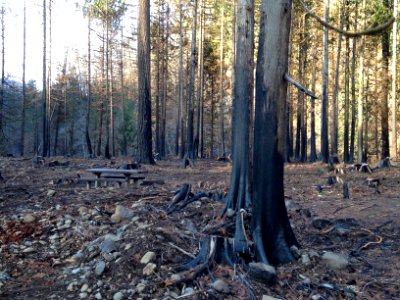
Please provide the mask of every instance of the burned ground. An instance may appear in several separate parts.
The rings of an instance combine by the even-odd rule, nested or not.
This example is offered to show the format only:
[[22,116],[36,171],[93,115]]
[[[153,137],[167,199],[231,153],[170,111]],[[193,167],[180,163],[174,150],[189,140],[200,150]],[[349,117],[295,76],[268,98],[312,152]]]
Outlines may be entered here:
[[[235,269],[221,265],[213,265],[198,275],[189,271],[178,273],[173,269],[183,264],[199,251],[201,242],[208,234],[230,236],[229,217],[223,220],[219,217],[225,204],[205,197],[178,212],[166,213],[174,193],[185,183],[191,184],[193,192],[226,193],[229,183],[230,167],[228,163],[199,159],[192,168],[182,169],[179,160],[159,161],[156,166],[143,166],[147,183],[131,189],[110,186],[87,190],[84,184],[78,184],[78,176],[87,176],[86,169],[96,167],[117,167],[129,163],[129,159],[118,159],[114,161],[55,158],[42,164],[34,164],[28,159],[2,158],[0,162],[0,172],[4,179],[0,183],[0,298],[6,299],[150,299],[236,299],[261,298],[266,295],[282,299],[399,299],[400,255],[400,168],[377,169],[371,174],[348,170],[343,174],[336,175],[323,164],[292,164],[285,167],[285,198],[291,223],[302,248],[298,250],[299,260],[295,263],[277,267],[277,281],[271,285],[255,281],[242,266]],[[331,266],[322,256],[325,252],[338,254],[346,260],[342,267]],[[343,199],[343,182],[348,183],[350,199]],[[379,185],[368,186],[367,178],[379,180]],[[336,184],[327,185],[330,176],[335,177]],[[115,219],[116,210],[123,215]],[[143,259],[146,253],[151,257],[147,260]]]

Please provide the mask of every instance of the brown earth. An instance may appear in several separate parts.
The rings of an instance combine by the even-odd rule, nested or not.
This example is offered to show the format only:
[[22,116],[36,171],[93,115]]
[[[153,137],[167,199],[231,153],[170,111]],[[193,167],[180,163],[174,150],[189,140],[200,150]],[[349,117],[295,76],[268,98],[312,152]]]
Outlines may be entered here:
[[[121,296],[125,299],[262,299],[263,294],[282,299],[400,299],[400,168],[378,169],[371,174],[348,170],[339,176],[339,183],[327,185],[328,176],[337,176],[323,164],[293,164],[286,166],[285,185],[285,197],[291,222],[301,246],[300,253],[304,257],[295,263],[277,267],[277,281],[271,285],[254,281],[243,267],[232,268],[211,263],[208,268],[197,277],[190,271],[177,274],[173,268],[182,265],[198,252],[201,242],[209,232],[229,237],[230,229],[217,225],[231,220],[218,218],[224,206],[222,202],[206,198],[191,204],[181,211],[169,214],[165,213],[174,194],[184,183],[191,183],[193,191],[226,192],[229,181],[230,164],[208,160],[197,160],[193,168],[182,169],[179,160],[159,161],[156,166],[144,166],[147,184],[131,188],[111,186],[87,190],[84,184],[78,184],[78,174],[87,177],[86,169],[94,167],[117,167],[129,163],[129,159],[118,159],[114,161],[69,159],[57,157],[42,164],[32,164],[31,159],[0,158],[0,204],[0,299],[101,299],[117,299]],[[329,267],[321,257],[325,250],[341,254],[350,262],[343,270]],[[117,223],[111,217],[118,204],[133,213],[130,217]],[[143,274],[146,265],[139,261],[149,251],[156,253],[148,276]],[[102,241],[112,239],[112,252],[104,253],[99,250]],[[229,289],[223,293],[213,288],[217,279],[221,279]],[[350,199],[343,199],[341,179],[349,184]],[[368,187],[366,178],[379,179],[379,187]],[[105,262],[105,269],[97,275],[95,270],[100,261]],[[303,261],[306,256],[310,261]],[[48,166],[57,161],[53,167]]]

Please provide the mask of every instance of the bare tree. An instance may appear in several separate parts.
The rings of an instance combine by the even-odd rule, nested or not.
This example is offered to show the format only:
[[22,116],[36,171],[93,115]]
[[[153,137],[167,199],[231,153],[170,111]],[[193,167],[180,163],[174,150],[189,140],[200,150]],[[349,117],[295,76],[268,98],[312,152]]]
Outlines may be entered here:
[[150,64],[150,0],[139,0],[138,25],[138,72],[139,76],[138,83],[138,97],[139,101],[138,106],[138,133],[137,138],[138,150],[137,157],[139,161],[143,163],[154,164],[152,149],[151,106]]

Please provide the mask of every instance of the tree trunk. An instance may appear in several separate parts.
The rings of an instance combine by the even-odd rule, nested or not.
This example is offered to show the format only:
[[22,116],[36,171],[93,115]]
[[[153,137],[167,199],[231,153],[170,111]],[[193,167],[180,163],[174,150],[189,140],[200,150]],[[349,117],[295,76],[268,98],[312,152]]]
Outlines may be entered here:
[[1,13],[2,21],[1,19],[2,43],[2,63],[1,80],[0,101],[0,147],[4,146],[2,145],[5,141],[4,137],[3,124],[4,103],[4,99],[5,77],[5,20],[4,22],[5,16],[5,10],[3,5],[1,9]]
[[[386,159],[384,158],[390,157],[389,142],[389,112],[388,108],[389,84],[389,62],[390,50],[389,32],[385,31],[382,35],[382,77],[381,85],[382,89],[381,96],[382,94],[381,105],[381,159]],[[383,0],[384,5],[389,9],[389,0]]]
[[[350,107],[349,103],[350,89],[350,69],[349,65],[350,57],[350,41],[349,37],[346,37],[346,42],[345,65],[345,84],[344,107],[344,134],[343,143],[344,162],[348,164],[350,160],[349,155],[349,121],[350,113],[349,109]],[[346,29],[348,32],[349,26],[349,14],[346,0],[345,14],[346,22]]]
[[91,142],[89,129],[90,119],[91,96],[91,15],[89,11],[88,16],[88,45],[87,43],[88,49],[88,59],[87,66],[88,70],[87,87],[87,94],[88,92],[87,99],[86,117],[85,124],[85,139],[88,153],[89,157],[93,157],[93,151]]
[[164,3],[164,1],[158,1],[158,22],[157,26],[156,49],[156,84],[155,107],[155,152],[160,154],[160,96],[161,92],[160,85],[160,72],[161,40],[162,40],[161,35],[162,35],[161,30],[161,7]]
[[223,0],[221,6],[221,18],[220,41],[220,104],[219,102],[220,108],[220,154],[219,152],[220,157],[224,157],[225,155],[225,149],[224,116],[224,21],[225,15],[224,17],[225,0]]
[[150,67],[150,0],[139,0],[138,27],[138,31],[139,35],[138,40],[138,72],[139,76],[138,81],[138,97],[139,101],[138,106],[138,133],[137,137],[138,151],[137,156],[139,162],[144,163],[153,164],[155,163],[153,158],[152,151],[151,100]]
[[43,112],[42,119],[43,117],[42,124],[42,157],[48,156],[48,151],[47,147],[48,143],[47,139],[48,137],[48,127],[47,104],[47,81],[46,54],[47,50],[46,45],[47,40],[46,25],[46,14],[47,16],[46,8],[47,10],[46,0],[43,0],[43,67],[42,86],[43,84],[42,91],[42,102],[43,107],[42,114]]
[[[350,155],[349,162],[354,162],[354,158],[355,138],[355,126],[356,118],[355,120],[356,111],[355,107],[356,103],[356,84],[355,79],[356,73],[355,69],[356,69],[357,47],[357,38],[354,38],[353,41],[352,57],[351,76],[351,85],[352,103],[352,107],[351,126],[350,149]],[[357,31],[358,13],[358,1],[356,1],[355,14],[355,18],[354,31]]]
[[397,160],[398,155],[397,136],[397,100],[396,96],[397,66],[397,27],[398,21],[397,23],[398,9],[398,0],[394,0],[393,7],[393,13],[395,18],[395,22],[393,23],[392,36],[392,52],[391,81],[391,96],[392,118],[391,122],[392,128],[392,148],[391,152],[393,158]]
[[[24,157],[25,135],[25,124],[27,99],[26,94],[26,39],[26,0],[24,0],[23,24],[23,59],[22,68],[23,66],[22,75],[22,109],[21,124],[20,145],[20,155]],[[1,122],[1,107],[0,109],[0,124]],[[0,125],[0,132],[1,130],[1,123]]]
[[[254,48],[253,44],[254,38],[254,8],[252,0],[238,0],[237,33],[236,41],[235,72],[232,124],[232,158],[233,156],[231,178],[228,199],[228,207],[237,211],[243,208],[251,206],[251,191],[249,173],[249,137],[250,115],[250,107],[249,103],[252,103],[253,93],[253,80]],[[236,231],[242,229],[236,227]]]
[[[316,143],[315,121],[315,99],[311,98],[311,127],[310,131],[311,131],[310,153],[310,162],[314,162],[317,160]],[[311,85],[312,87],[312,91],[315,91],[316,85],[316,72],[317,54],[317,50],[314,46],[312,57],[313,57],[312,66],[312,81]]]
[[262,0],[262,6],[260,28],[260,34],[256,76],[256,108],[254,138],[254,166],[254,183],[252,227],[252,233],[255,244],[255,254],[257,260],[265,263],[280,264],[295,260],[289,249],[293,245],[298,244],[290,225],[284,201],[284,188],[283,181],[284,171],[285,123],[287,82],[282,79],[288,68],[288,56],[289,34],[291,14],[291,0],[272,1]]
[[110,129],[111,131],[112,115],[112,100],[110,92],[110,41],[109,34],[110,28],[108,13],[108,4],[107,2],[106,11],[106,20],[105,18],[106,26],[106,41],[105,60],[106,58],[105,67],[105,75],[106,85],[105,89],[106,95],[105,99],[106,103],[106,141],[105,146],[104,155],[106,159],[111,159],[110,144],[111,134]]
[[200,0],[200,31],[199,44],[198,67],[198,78],[197,101],[197,121],[196,126],[195,145],[195,149],[194,149],[196,157],[202,157],[202,154],[199,152],[202,146],[202,137],[201,133],[202,121],[203,97],[204,79],[204,64],[203,55],[204,33],[204,3],[203,5],[204,0]]
[[[323,41],[324,46],[323,51],[324,49],[323,60],[324,58],[323,64],[323,68],[322,81],[323,79],[322,96],[321,131],[321,154],[323,162],[327,163],[329,158],[329,152],[328,129],[328,123],[329,125],[328,116],[328,107],[329,103],[328,98],[328,88],[329,88],[328,84],[329,62],[329,54],[328,45],[329,41],[328,28],[324,26],[324,43]],[[325,14],[325,22],[329,22],[329,10],[330,0],[324,0]]]
[[[338,99],[339,89],[339,77],[340,65],[342,40],[342,36],[341,32],[338,36],[338,42],[337,55],[335,75],[335,81],[333,97],[333,117],[332,140],[332,146],[331,152],[333,156],[338,156],[338,128],[339,122],[338,118],[339,112],[339,103]],[[344,13],[345,9],[343,4],[341,8],[340,25],[340,29],[343,30],[344,26]]]
[[[362,36],[361,39],[360,51],[359,76],[359,83],[358,106],[358,152],[357,159],[358,163],[363,163],[363,156],[364,132],[363,115],[364,105],[363,103],[365,95],[364,94],[364,62],[365,40],[365,36]],[[363,0],[362,8],[364,20],[363,21],[363,26],[365,29],[366,23],[366,0]]]
[[168,78],[169,67],[168,69],[169,53],[168,49],[169,47],[169,21],[170,9],[167,3],[166,12],[166,30],[164,46],[164,60],[163,77],[163,92],[161,112],[160,141],[160,158],[165,158],[166,154],[166,121],[168,90]]
[[196,59],[195,61],[196,55],[196,42],[197,20],[197,0],[194,0],[193,20],[192,33],[191,49],[190,64],[190,72],[188,94],[188,109],[187,132],[187,157],[193,159],[194,157],[194,123],[193,125],[194,119],[194,89],[195,77]]
[[215,111],[214,84],[214,76],[211,76],[211,96],[210,94],[211,100],[211,128],[210,147],[210,158],[213,158],[214,156],[214,134],[215,116]]
[[[183,129],[184,125],[183,116],[183,76],[183,29],[182,31],[183,21],[182,0],[180,0],[179,3],[179,37],[180,35],[179,44],[179,72],[178,95],[178,115],[176,127],[175,154],[177,155],[181,154],[181,158],[183,158],[184,147],[183,146]],[[179,149],[179,141],[181,141],[181,146]]]
[[120,61],[120,71],[121,93],[121,104],[122,126],[122,138],[121,153],[123,156],[127,156],[128,150],[127,129],[127,123],[126,116],[127,112],[125,110],[125,95],[124,86],[125,88],[124,79],[124,42],[123,27],[121,27],[121,40]]

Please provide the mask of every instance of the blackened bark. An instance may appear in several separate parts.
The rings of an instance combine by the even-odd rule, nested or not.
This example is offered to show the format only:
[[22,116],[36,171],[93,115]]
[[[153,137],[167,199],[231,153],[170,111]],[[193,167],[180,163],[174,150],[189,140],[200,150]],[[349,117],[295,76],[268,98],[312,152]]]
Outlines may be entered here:
[[196,55],[196,44],[197,10],[197,0],[195,0],[194,3],[193,27],[192,30],[191,53],[190,60],[190,73],[188,95],[189,96],[188,101],[188,109],[187,132],[187,153],[188,158],[194,159],[194,99],[194,85],[195,77],[196,59],[195,61]]
[[87,85],[88,89],[86,113],[85,128],[85,139],[88,153],[89,157],[92,157],[93,155],[92,143],[91,142],[89,130],[90,119],[91,97],[91,15],[89,11],[88,16],[88,63],[87,61],[88,67],[88,72]]
[[137,156],[138,162],[151,164],[155,163],[153,158],[152,151],[151,104],[150,91],[151,87],[150,82],[150,0],[139,0],[138,28],[139,35],[138,42],[138,72],[139,76],[138,81],[138,96],[139,100],[138,107],[138,132],[137,139],[138,149]]
[[[388,103],[389,81],[389,65],[390,47],[389,32],[385,31],[382,35],[382,79],[381,83],[382,87],[381,98],[382,96],[381,103],[381,159],[386,159],[384,158],[390,157],[389,130],[389,114]],[[383,0],[384,5],[389,9],[389,0]]]
[[264,0],[262,4],[259,45],[256,76],[256,107],[254,137],[254,165],[254,186],[253,203],[252,232],[256,249],[256,259],[261,262],[277,264],[293,261],[294,258],[289,249],[293,245],[298,245],[290,225],[284,201],[284,187],[283,183],[285,136],[287,82],[283,79],[288,67],[288,55],[289,33],[291,14],[291,0],[272,1]]
[[[22,80],[22,109],[21,124],[20,145],[20,155],[22,156],[24,155],[25,133],[25,128],[26,106],[27,99],[26,94],[26,61],[26,0],[24,0],[23,27],[23,60],[22,67],[23,65]],[[0,109],[0,123],[1,123],[1,107]],[[1,128],[1,124],[0,124],[0,128]]]

